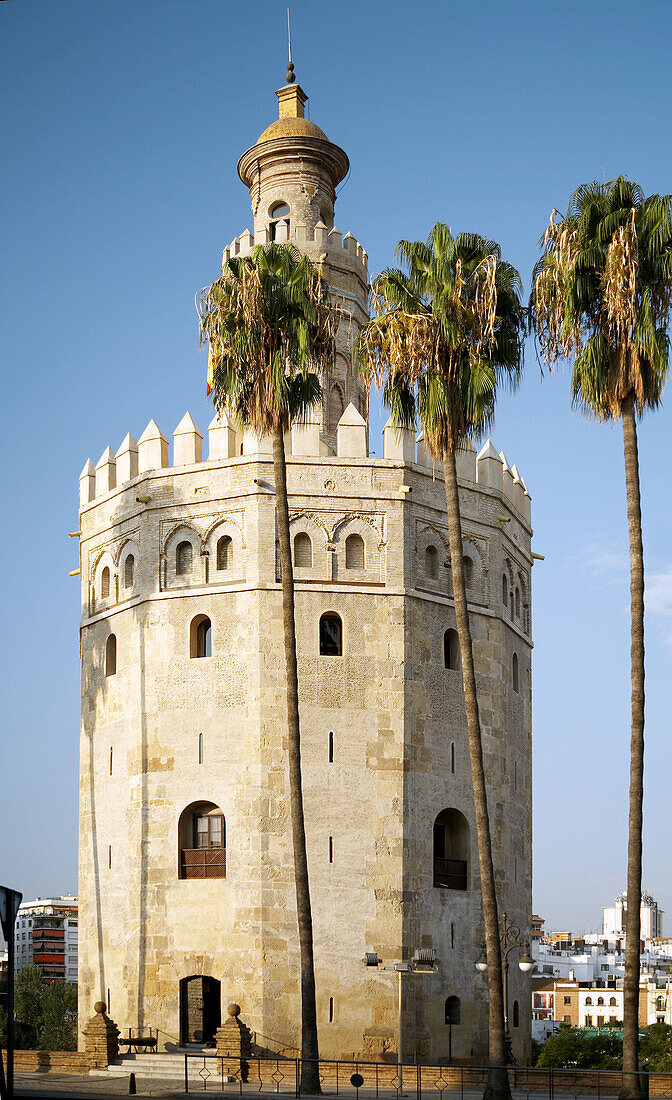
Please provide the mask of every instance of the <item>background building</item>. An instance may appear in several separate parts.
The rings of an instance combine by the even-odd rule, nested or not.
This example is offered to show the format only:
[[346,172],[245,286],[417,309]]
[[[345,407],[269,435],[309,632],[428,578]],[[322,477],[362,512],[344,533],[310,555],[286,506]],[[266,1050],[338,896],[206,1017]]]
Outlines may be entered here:
[[19,908],[15,928],[15,971],[19,971],[29,964],[41,968],[46,981],[60,979],[73,983],[77,981],[78,967],[78,898],[72,894],[58,897],[40,898],[30,902],[22,902]]
[[[641,925],[640,935],[642,940],[663,937],[663,911],[659,909],[658,905],[649,892],[642,891],[640,915]],[[614,906],[603,908],[603,936],[625,936],[625,923],[627,908],[627,894],[625,891],[618,894],[614,901]]]
[[[210,1041],[227,1002],[236,1001],[263,1050],[294,1050],[300,1042],[299,962],[285,751],[284,655],[270,440],[239,434],[224,415],[212,419],[207,460],[202,459],[202,434],[187,414],[176,428],[171,466],[166,438],[152,421],[137,443],[128,434],[116,454],[107,447],[96,467],[88,461],[80,477],[82,702],[80,812],[80,1020],[87,1020],[101,998],[120,1027],[158,1027],[161,1043]],[[287,433],[288,489],[296,584],[296,611],[307,844],[313,914],[320,1051],[326,1057],[395,1058],[398,1045],[398,974],[364,969],[364,951],[376,950],[387,965],[411,957],[415,948],[434,948],[440,963],[435,975],[403,975],[402,1020],[406,1058],[447,1058],[450,1032],[455,1061],[483,1060],[487,1053],[487,987],[475,967],[483,936],[474,810],[451,584],[443,476],[414,436],[386,427],[382,458],[369,453],[366,399],[352,361],[352,346],[368,310],[366,254],[360,243],[334,226],[335,187],[348,170],[347,156],[304,116],[303,90],[293,85],[278,91],[279,117],[239,161],[239,174],[250,190],[255,228],[233,240],[224,257],[245,255],[255,243],[288,239],[321,264],[337,304],[348,311],[339,328],[336,365],[324,380],[324,401],[311,423]],[[531,911],[531,613],[530,498],[519,472],[488,441],[478,456],[470,446],[458,458],[465,558],[480,701],[494,849],[502,910],[529,935]],[[529,1056],[530,985],[513,960],[509,980],[515,1057]]]

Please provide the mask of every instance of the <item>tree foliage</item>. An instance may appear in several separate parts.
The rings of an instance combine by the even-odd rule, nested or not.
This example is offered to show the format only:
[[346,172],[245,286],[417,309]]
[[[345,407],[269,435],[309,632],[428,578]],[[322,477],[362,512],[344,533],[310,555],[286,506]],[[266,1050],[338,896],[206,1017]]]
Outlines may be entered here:
[[564,217],[554,210],[542,241],[543,253],[534,270],[530,305],[532,321],[544,359],[551,367],[560,357],[573,360],[572,397],[575,405],[597,419],[621,418],[624,402],[633,398],[638,414],[659,404],[669,369],[669,327],[672,304],[672,196],[655,194],[646,198],[638,185],[620,177],[610,181],[584,184],[573,193]]
[[77,1010],[77,985],[58,980],[47,984],[40,969],[34,966],[26,966],[15,977],[15,990],[16,1046],[20,1049],[75,1050],[77,1044],[76,1028],[74,1022]]
[[521,283],[519,273],[502,259],[499,244],[472,233],[453,235],[446,225],[436,223],[426,243],[400,241],[396,251],[406,270],[388,269],[373,283],[372,300],[375,316],[361,330],[357,353],[367,385],[376,382],[398,426],[412,426],[418,414],[428,450],[438,460],[455,451],[463,438],[478,438],[489,426],[493,418],[498,383],[517,384],[520,374],[524,317],[520,299]]
[[271,435],[279,427],[286,428],[294,419],[301,419],[320,398],[322,372],[334,357],[337,314],[328,297],[328,286],[316,267],[292,245],[271,244],[255,246],[247,257],[229,259],[220,278],[201,292],[199,306],[201,341],[209,344],[209,376],[215,407],[226,410],[239,427],[249,427],[260,435]]
[[559,1068],[601,1069],[603,1070],[620,1069],[622,1060],[622,1041],[620,1035],[613,1035],[603,1032],[597,1035],[589,1034],[582,1028],[564,1027],[557,1033],[549,1037],[543,1045],[537,1059],[536,1065],[540,1067]]

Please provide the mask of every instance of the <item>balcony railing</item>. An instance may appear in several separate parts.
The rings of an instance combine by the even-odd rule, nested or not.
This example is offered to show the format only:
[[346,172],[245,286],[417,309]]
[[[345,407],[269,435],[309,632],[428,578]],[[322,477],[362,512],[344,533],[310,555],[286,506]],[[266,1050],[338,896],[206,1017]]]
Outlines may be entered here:
[[468,886],[467,873],[467,861],[434,857],[434,886],[444,888],[458,890],[467,890]]
[[226,877],[226,848],[213,848],[185,849],[181,850],[180,869],[180,877],[187,879],[220,878]]

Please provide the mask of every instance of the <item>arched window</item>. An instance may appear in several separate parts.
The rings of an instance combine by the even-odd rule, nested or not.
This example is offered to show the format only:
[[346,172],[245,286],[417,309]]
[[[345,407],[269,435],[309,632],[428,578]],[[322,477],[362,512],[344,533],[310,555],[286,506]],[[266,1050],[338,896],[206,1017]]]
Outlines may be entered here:
[[512,685],[514,692],[519,693],[519,668],[518,657],[515,652],[512,657]]
[[109,567],[105,566],[102,571],[101,578],[101,598],[104,599],[108,598],[110,594],[110,571]]
[[473,585],[474,568],[472,559],[468,556],[464,554],[463,559],[463,568],[465,585],[467,589],[471,589]]
[[346,569],[354,569],[363,570],[365,567],[365,546],[363,538],[358,534],[351,534],[346,539],[345,547],[346,553]]
[[458,671],[460,667],[460,655],[459,642],[457,632],[453,629],[447,629],[444,634],[444,668]]
[[461,1005],[459,997],[452,995],[445,1000],[445,1024],[455,1026],[460,1024],[461,1020]]
[[521,608],[521,603],[520,590],[518,586],[516,586],[515,591],[515,614],[516,618],[520,618]]
[[518,1028],[520,1021],[519,1002],[515,999],[513,1003],[512,1019],[512,1023],[514,1028]]
[[[617,1002],[616,998],[612,996],[609,1000],[609,1005],[612,1006],[616,1006]],[[664,1007],[664,1001],[661,997],[660,1000],[663,1001],[662,1006],[659,1007]]]
[[190,655],[192,658],[211,657],[211,621],[206,615],[199,615],[192,620],[190,628]]
[[193,547],[190,541],[183,541],[178,544],[176,551],[176,574],[181,575],[186,575],[192,573],[193,563]]
[[590,1006],[592,1006],[593,1002],[592,1001],[592,997],[588,996],[587,996],[585,1000],[585,1005]]
[[106,677],[115,675],[117,670],[117,640],[115,634],[110,634],[106,640],[105,655],[105,673]]
[[218,571],[231,569],[233,564],[233,544],[230,536],[224,535],[218,541],[216,554]]
[[218,806],[210,802],[196,802],[187,807],[181,814],[178,826],[179,878],[222,878],[226,876],[226,829],[224,815]]
[[505,573],[502,577],[502,602],[505,608],[508,607],[508,579]]
[[125,588],[132,588],[134,583],[134,556],[130,553],[126,558],[124,566],[124,584]]
[[331,430],[335,430],[344,412],[344,403],[342,391],[336,383],[331,388],[329,392],[327,416],[329,426]]
[[433,831],[433,881],[435,887],[457,890],[468,890],[468,871],[470,848],[470,829],[466,817],[456,809],[449,808],[443,810],[436,818]]
[[290,209],[288,204],[284,202],[277,202],[271,209],[270,213],[269,232],[270,241],[286,242],[289,238],[290,216]]
[[322,615],[320,619],[319,630],[319,647],[320,655],[342,656],[342,624],[340,616],[333,612],[329,612]]
[[605,1002],[604,1003],[604,999],[601,995],[597,998],[597,1002],[596,1002],[598,1006],[603,1006]]
[[298,532],[294,539],[294,565],[298,568],[312,568],[313,560],[312,542],[310,536],[304,532]]
[[438,551],[435,545],[430,544],[425,551],[425,573],[430,579],[435,580],[438,578]]

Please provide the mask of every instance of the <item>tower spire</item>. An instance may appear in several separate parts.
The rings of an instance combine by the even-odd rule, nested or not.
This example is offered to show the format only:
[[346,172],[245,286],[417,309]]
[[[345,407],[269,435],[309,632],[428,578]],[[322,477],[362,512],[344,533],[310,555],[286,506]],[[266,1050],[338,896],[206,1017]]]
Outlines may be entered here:
[[287,11],[288,48],[288,60],[286,81],[289,85],[295,82],[294,67],[292,60],[291,45],[290,14],[290,10],[288,6]]

